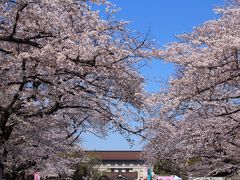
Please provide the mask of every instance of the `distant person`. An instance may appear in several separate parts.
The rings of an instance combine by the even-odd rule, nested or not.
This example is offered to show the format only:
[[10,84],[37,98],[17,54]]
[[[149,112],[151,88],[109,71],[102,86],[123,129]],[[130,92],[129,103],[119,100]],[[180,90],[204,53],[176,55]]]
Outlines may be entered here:
[[34,176],[34,180],[40,180],[40,173],[38,171],[33,174]]

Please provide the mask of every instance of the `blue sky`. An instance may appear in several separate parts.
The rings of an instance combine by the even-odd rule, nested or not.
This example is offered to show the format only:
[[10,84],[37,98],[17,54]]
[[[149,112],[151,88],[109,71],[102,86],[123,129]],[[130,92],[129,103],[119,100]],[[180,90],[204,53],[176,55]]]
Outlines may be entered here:
[[[225,0],[147,0],[112,0],[112,2],[122,9],[116,16],[117,19],[121,19],[129,21],[131,23],[129,27],[132,30],[146,34],[150,26],[151,28],[150,36],[155,39],[157,44],[162,47],[171,42],[176,41],[175,35],[184,33],[185,32],[191,32],[193,28],[200,25],[208,20],[215,19],[219,16],[213,12],[213,8],[217,6],[222,6]],[[159,60],[153,60],[151,63],[144,67],[141,71],[147,80],[145,86],[146,90],[150,92],[157,92],[161,86],[161,81],[166,81],[174,72],[174,67],[170,64],[166,64]],[[83,147],[90,150],[129,150],[130,147],[127,141],[121,136],[117,134],[111,134],[105,139],[101,139],[89,134],[85,134],[82,138]],[[136,141],[136,145],[131,148],[133,150],[139,150],[143,146]]]

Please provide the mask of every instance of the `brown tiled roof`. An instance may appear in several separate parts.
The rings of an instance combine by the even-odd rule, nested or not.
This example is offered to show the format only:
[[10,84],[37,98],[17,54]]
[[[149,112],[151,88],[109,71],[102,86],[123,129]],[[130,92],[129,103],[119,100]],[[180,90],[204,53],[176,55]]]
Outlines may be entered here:
[[101,160],[142,160],[141,155],[142,151],[86,151],[86,152],[88,156],[92,156],[100,159]]
[[138,173],[136,172],[106,172],[105,174],[111,179],[109,180],[113,180],[119,176],[123,176],[124,177],[128,179],[126,180],[133,180],[137,179],[138,175]]

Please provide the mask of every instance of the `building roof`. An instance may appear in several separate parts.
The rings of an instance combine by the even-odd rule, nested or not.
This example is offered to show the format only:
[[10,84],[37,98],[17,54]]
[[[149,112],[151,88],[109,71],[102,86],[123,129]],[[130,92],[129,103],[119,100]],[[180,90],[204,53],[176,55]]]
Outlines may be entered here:
[[143,160],[141,156],[142,151],[86,151],[86,152],[88,156],[92,156],[97,158],[103,161],[110,160],[139,160]]

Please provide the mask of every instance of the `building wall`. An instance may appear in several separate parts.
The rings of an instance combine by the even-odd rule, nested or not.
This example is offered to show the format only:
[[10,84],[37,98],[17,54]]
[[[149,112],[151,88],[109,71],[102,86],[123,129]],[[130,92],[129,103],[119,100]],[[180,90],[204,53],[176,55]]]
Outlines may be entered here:
[[98,166],[99,171],[104,172],[102,173],[107,172],[120,172],[120,171],[124,173],[125,172],[136,172],[138,173],[138,177],[137,180],[142,180],[147,178],[147,167],[145,165],[139,164],[113,164],[115,165],[111,164],[100,164],[102,165]]
[[[98,164],[95,168],[99,170],[104,176],[105,171],[107,175],[113,179],[113,177],[118,177],[118,175],[120,175],[124,176],[124,172],[126,177],[130,178],[129,179],[129,180],[142,180],[147,179],[147,167],[145,164],[144,160],[141,156],[142,151],[86,151],[88,159],[89,158],[94,158],[99,159],[99,160],[101,164]],[[135,179],[134,178],[137,176],[137,178]]]

